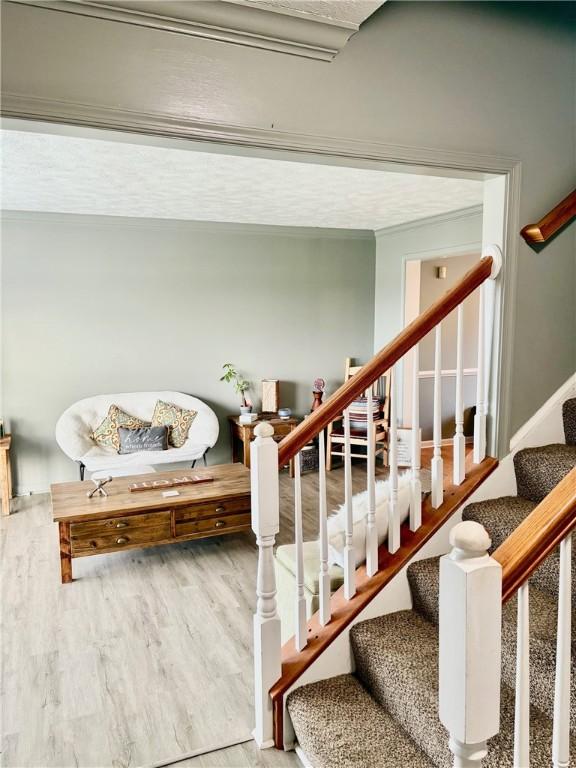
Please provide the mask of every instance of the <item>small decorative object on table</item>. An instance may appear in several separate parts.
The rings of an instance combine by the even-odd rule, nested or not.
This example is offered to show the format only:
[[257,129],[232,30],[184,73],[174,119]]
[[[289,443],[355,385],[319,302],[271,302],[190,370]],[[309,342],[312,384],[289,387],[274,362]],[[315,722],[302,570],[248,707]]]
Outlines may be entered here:
[[326,383],[324,379],[320,378],[315,378],[313,386],[313,394],[314,400],[311,408],[311,412],[315,411],[318,408],[322,405],[322,397],[325,389]]
[[227,363],[223,365],[224,374],[221,376],[220,381],[224,381],[232,384],[237,394],[239,394],[241,399],[240,412],[241,414],[248,413],[252,410],[252,403],[247,399],[246,394],[250,387],[250,382],[244,379],[232,363]]
[[192,476],[184,476],[165,479],[151,480],[133,483],[129,485],[130,492],[145,491],[161,489],[172,488],[181,486],[212,482],[215,478],[211,475],[196,475]]
[[106,497],[109,496],[104,488],[105,485],[109,483],[113,480],[112,476],[108,476],[106,477],[97,479],[93,479],[93,483],[95,484],[95,488],[90,491],[88,491],[86,495],[90,500],[94,495]]
[[292,412],[290,408],[279,408],[278,411],[278,415],[280,419],[285,420],[289,420],[292,414]]
[[275,379],[265,379],[261,381],[262,387],[262,401],[261,410],[265,413],[277,413],[279,402],[279,380]]

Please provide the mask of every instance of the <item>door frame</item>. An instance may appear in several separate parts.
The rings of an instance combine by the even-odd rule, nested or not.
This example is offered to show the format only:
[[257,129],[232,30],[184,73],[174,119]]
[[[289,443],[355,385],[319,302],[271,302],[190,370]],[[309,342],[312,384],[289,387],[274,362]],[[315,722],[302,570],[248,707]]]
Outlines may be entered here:
[[89,135],[92,129],[107,130],[109,140],[151,142],[160,146],[177,141],[187,148],[208,151],[238,152],[242,154],[303,162],[342,165],[380,170],[485,180],[499,178],[504,180],[503,204],[501,233],[498,238],[503,257],[503,266],[499,281],[498,300],[499,308],[493,330],[493,356],[488,445],[490,455],[501,457],[507,454],[511,432],[511,371],[514,343],[516,279],[517,272],[521,162],[515,157],[485,155],[430,148],[411,147],[335,136],[313,135],[198,120],[159,113],[146,113],[5,93],[2,104],[3,128],[23,130],[22,121],[27,121],[28,129],[47,131],[51,124],[53,132],[78,132]]

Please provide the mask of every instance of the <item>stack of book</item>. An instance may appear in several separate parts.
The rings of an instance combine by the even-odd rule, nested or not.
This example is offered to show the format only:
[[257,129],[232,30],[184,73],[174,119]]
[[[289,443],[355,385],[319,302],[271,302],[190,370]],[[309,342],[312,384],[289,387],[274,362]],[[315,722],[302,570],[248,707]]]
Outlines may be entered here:
[[352,430],[361,430],[366,431],[368,422],[376,420],[380,417],[381,404],[379,398],[375,397],[370,398],[360,397],[353,401],[349,408],[350,416],[350,425]]

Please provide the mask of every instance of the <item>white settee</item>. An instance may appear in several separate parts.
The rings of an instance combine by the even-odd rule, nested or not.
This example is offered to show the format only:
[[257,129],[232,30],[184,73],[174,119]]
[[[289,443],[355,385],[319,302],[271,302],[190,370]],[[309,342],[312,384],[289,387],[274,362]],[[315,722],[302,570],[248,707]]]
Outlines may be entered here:
[[[202,457],[206,463],[205,453],[216,443],[219,432],[218,420],[212,409],[199,399],[179,392],[162,391],[99,395],[83,399],[75,403],[64,412],[56,424],[56,441],[65,454],[80,465],[80,477],[84,478],[84,468],[90,472],[128,468],[132,466],[165,464],[179,462],[189,462],[193,464]],[[111,405],[115,404],[128,413],[145,421],[151,421],[157,400],[162,400],[189,410],[197,410],[197,415],[192,423],[186,442],[179,448],[171,447],[163,451],[150,451],[119,455],[114,449],[100,446],[91,437],[92,432],[106,416]]]

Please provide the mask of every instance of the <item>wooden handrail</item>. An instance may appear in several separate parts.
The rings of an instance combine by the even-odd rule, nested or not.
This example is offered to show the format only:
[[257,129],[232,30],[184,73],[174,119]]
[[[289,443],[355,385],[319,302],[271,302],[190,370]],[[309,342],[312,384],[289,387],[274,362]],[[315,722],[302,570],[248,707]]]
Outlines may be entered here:
[[576,190],[574,190],[552,210],[536,223],[525,226],[520,233],[526,242],[530,245],[545,243],[565,225],[576,216]]
[[331,422],[340,417],[344,410],[358,397],[371,387],[374,382],[386,372],[490,276],[493,263],[492,257],[488,256],[479,260],[477,264],[465,274],[461,280],[410,324],[394,339],[337,390],[316,410],[279,443],[279,465],[283,466]]
[[502,593],[503,602],[509,600],[559,544],[576,526],[576,468],[574,468],[546,497],[497,549],[492,556],[502,565],[503,572]]

